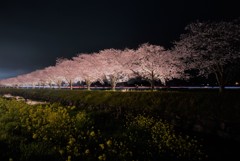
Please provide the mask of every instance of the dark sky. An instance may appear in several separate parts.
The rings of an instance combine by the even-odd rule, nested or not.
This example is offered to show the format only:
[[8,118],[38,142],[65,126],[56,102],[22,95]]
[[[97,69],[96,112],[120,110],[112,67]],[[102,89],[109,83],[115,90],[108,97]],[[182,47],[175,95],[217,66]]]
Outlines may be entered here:
[[108,48],[122,49],[126,47],[131,48],[135,48],[139,45],[146,42],[169,47],[173,41],[178,39],[180,34],[184,32],[184,27],[188,24],[197,20],[230,20],[239,17],[239,6],[236,2],[229,0],[193,0],[189,1],[181,0],[166,0],[166,2],[159,0],[111,0],[107,1],[103,0],[46,0],[0,0],[0,79],[11,77],[56,64],[55,63],[56,58],[61,57],[70,58],[78,53],[93,52]]

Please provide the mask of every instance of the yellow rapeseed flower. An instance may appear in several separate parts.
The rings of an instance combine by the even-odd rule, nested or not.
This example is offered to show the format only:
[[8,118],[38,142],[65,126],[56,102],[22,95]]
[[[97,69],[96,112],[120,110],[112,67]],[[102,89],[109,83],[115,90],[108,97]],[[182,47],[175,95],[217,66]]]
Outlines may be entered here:
[[90,136],[94,137],[95,136],[95,132],[93,130],[91,133],[90,131]]
[[34,139],[38,138],[37,137],[37,134],[34,133],[32,137]]
[[87,148],[85,151],[85,154],[89,154],[90,152],[89,148],[88,150]]
[[110,140],[109,140],[105,143],[110,147],[112,145],[112,141]]
[[104,147],[104,144],[99,144],[100,147],[103,151]]

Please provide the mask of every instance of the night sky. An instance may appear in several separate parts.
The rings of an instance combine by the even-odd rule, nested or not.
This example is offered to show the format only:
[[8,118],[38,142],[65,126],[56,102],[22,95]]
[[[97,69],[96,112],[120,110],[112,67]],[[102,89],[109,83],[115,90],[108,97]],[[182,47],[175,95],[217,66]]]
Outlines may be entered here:
[[76,1],[68,0],[28,0],[0,0],[0,79],[11,77],[26,73],[52,65],[55,65],[55,59],[61,57],[70,58],[79,53],[87,53],[96,52],[103,49],[112,48],[120,49],[129,48],[137,48],[140,44],[148,42],[152,44],[162,45],[167,48],[171,47],[171,43],[179,38],[179,35],[183,32],[186,25],[197,20],[231,20],[240,16],[240,10],[237,1],[225,0],[193,0],[189,1],[181,0],[167,0],[166,2],[159,0],[121,0],[117,1],[91,0],[80,0]]

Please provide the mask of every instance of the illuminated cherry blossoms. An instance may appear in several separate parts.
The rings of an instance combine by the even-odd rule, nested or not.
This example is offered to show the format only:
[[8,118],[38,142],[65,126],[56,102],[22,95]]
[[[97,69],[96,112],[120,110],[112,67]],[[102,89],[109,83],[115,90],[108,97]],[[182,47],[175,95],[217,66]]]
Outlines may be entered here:
[[120,50],[114,49],[108,49],[102,50],[97,53],[81,53],[71,59],[66,59],[62,58],[57,60],[55,66],[46,67],[46,68],[12,78],[1,80],[1,85],[15,87],[33,87],[37,86],[46,87],[44,86],[53,87],[61,87],[62,84],[68,85],[69,88],[72,89],[74,84],[78,82],[84,82],[86,85],[88,90],[90,90],[91,84],[97,82],[104,83],[104,82],[109,84],[114,91],[118,83],[125,82],[136,77],[141,77],[146,80],[150,83],[152,88],[154,88],[154,81],[159,80],[165,85],[165,81],[173,78],[177,78],[181,77],[181,68],[177,69],[176,57],[171,52],[166,50],[160,46],[148,44],[142,44],[137,50],[129,49]]

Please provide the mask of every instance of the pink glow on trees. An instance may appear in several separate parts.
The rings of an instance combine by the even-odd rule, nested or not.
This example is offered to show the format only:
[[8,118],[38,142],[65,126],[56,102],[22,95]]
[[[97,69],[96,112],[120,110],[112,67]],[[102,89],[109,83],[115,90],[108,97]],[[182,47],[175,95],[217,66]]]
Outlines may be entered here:
[[126,52],[120,50],[112,49],[107,49],[100,51],[99,54],[96,54],[96,59],[101,62],[101,66],[98,67],[102,69],[103,78],[102,76],[103,81],[104,79],[108,81],[108,82],[111,86],[112,90],[115,90],[117,83],[128,81],[128,80],[133,74],[133,72],[126,66],[127,60],[129,57],[130,52],[126,50],[125,49]]
[[60,78],[57,74],[58,71],[57,68],[53,67],[48,67],[41,70],[37,70],[30,73],[25,74],[17,76],[17,77],[6,79],[2,80],[2,82],[8,86],[26,87],[30,87],[34,88],[38,85],[42,86],[43,87],[46,85],[50,85],[55,83],[59,81],[62,81],[63,78]]
[[43,86],[43,87],[48,84],[51,89],[52,85],[56,85],[60,88],[61,83],[63,79],[63,77],[61,76],[57,67],[56,67],[51,66],[47,67],[41,70],[36,70],[38,71],[33,72],[36,78],[37,76],[39,83],[39,84]]
[[30,87],[35,88],[35,86],[39,84],[40,80],[39,82],[39,77],[37,73],[37,71],[36,71],[26,74],[18,76],[21,77],[21,82],[22,82],[26,83],[23,85],[28,86],[32,86]]
[[34,81],[36,81],[39,86],[39,87],[43,87],[43,88],[47,85],[49,84],[49,80],[47,78],[46,73],[45,75],[44,70],[37,70],[33,72],[32,71],[31,76],[33,78],[30,78]]
[[33,86],[32,83],[33,85],[33,80],[31,78],[31,73],[26,74],[20,75],[19,76],[6,79],[5,79],[1,81],[4,86],[11,87],[20,87],[29,86]]
[[[131,78],[139,76],[149,81],[153,90],[154,86],[154,80],[161,80],[162,84],[167,80],[173,78],[180,77],[179,71],[181,67],[178,62],[177,56],[160,46],[147,44],[143,44],[136,50],[128,49],[122,50],[112,49],[108,49],[102,50],[97,53],[87,54],[80,54],[70,60],[68,59],[57,59],[55,66],[47,67],[41,70],[37,70],[35,71],[19,77],[14,81],[19,83],[23,83],[34,86],[39,84],[42,86],[56,84],[60,87],[60,83],[64,82],[68,83],[71,90],[73,82],[81,81],[85,81],[87,85],[87,89],[90,90],[91,84],[98,81],[102,82],[107,81],[111,86],[114,91],[118,82],[127,82]],[[1,81],[3,85],[4,81]]]
[[2,86],[9,87],[17,87],[18,83],[18,79],[17,81],[16,77],[12,77],[14,78],[9,78],[1,80],[0,83]]
[[77,76],[76,71],[73,60],[65,59],[57,59],[56,68],[60,68],[57,70],[60,70],[62,74],[62,76],[67,83],[68,83],[71,90],[73,89],[73,85],[72,87],[74,81],[76,80]]
[[199,74],[206,77],[213,72],[220,87],[220,92],[223,91],[225,85],[233,72],[234,65],[240,58],[240,23],[238,19],[238,21],[226,22],[198,22],[190,24],[186,27],[187,33],[181,35],[180,41],[177,42],[176,41],[174,51],[182,55],[183,63],[187,63],[187,69],[199,69]]
[[60,68],[56,66],[48,66],[50,67],[46,67],[44,70],[44,73],[46,78],[50,84],[54,84],[58,86],[59,89],[61,86],[61,84],[64,79],[64,77],[62,75],[61,68]]
[[143,78],[148,81],[151,85],[151,88],[153,91],[154,87],[154,81],[159,80],[164,84],[165,84],[166,80],[169,80],[173,78],[177,78],[181,76],[180,71],[178,70],[176,65],[177,61],[176,57],[171,52],[164,49],[163,47],[155,45],[151,45],[147,43],[146,44],[142,44],[136,51],[134,55],[131,60],[129,60],[128,64],[131,70],[137,75]]
[[21,87],[29,86],[30,83],[28,79],[27,81],[27,75],[29,74],[23,74],[25,75],[20,75],[16,77],[15,76],[18,86]]
[[84,80],[87,86],[87,89],[90,90],[91,84],[98,81],[101,81],[102,71],[102,65],[98,59],[96,59],[95,54],[79,54],[78,56],[74,57],[73,58],[74,65],[76,69],[75,69],[78,76],[78,80],[80,81]]

